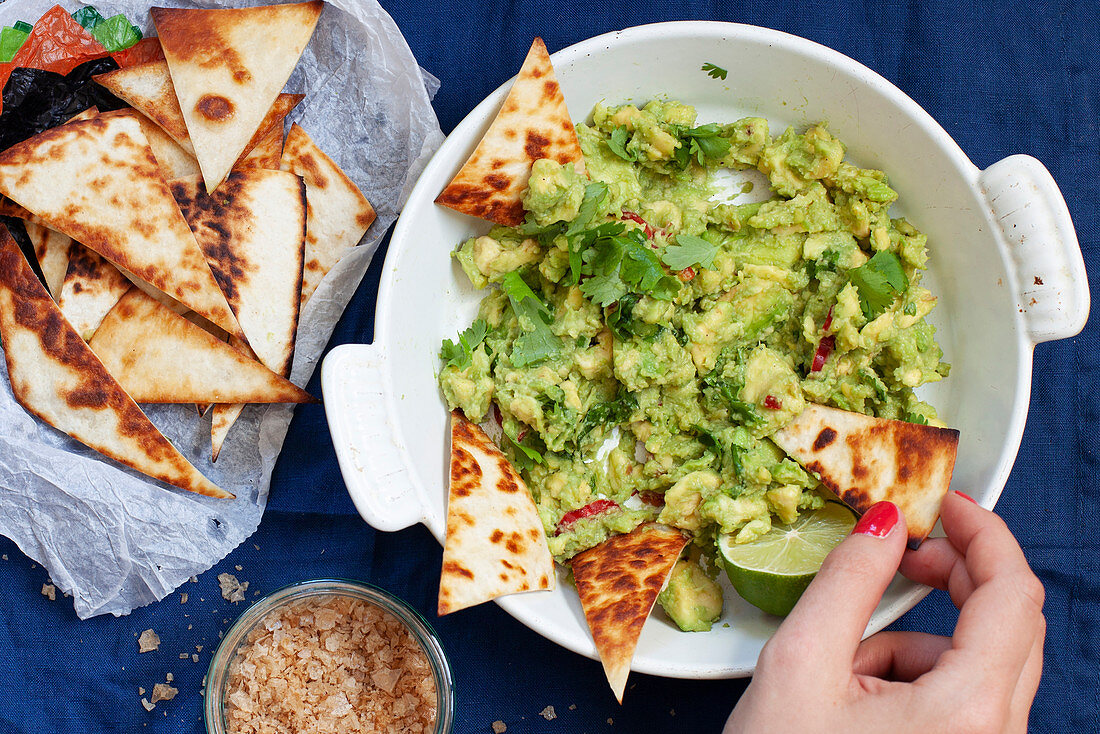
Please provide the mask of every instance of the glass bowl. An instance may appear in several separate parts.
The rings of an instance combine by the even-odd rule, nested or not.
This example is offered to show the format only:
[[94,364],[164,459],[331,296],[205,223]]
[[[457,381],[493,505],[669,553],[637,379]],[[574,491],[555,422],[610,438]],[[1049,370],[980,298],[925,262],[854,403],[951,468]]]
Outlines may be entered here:
[[211,661],[206,678],[204,698],[204,718],[208,734],[226,734],[225,701],[230,666],[251,631],[271,612],[312,597],[343,596],[363,600],[389,613],[407,628],[426,656],[434,679],[437,699],[435,734],[448,734],[452,731],[454,708],[453,674],[439,639],[421,615],[404,601],[381,589],[359,581],[340,579],[318,579],[299,582],[283,587],[259,599],[237,619],[219,644]]

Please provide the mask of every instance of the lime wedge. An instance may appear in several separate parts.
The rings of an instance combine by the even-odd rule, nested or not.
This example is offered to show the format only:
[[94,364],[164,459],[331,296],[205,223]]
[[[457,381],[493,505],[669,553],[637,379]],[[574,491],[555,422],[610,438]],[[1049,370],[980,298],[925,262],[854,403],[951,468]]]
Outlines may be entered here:
[[753,605],[770,614],[784,616],[789,613],[819,569],[826,555],[850,533],[856,521],[855,515],[845,505],[829,501],[824,507],[801,514],[792,524],[777,524],[765,535],[752,543],[736,544],[730,534],[721,534],[718,540],[718,551],[724,562],[731,583],[740,596]]

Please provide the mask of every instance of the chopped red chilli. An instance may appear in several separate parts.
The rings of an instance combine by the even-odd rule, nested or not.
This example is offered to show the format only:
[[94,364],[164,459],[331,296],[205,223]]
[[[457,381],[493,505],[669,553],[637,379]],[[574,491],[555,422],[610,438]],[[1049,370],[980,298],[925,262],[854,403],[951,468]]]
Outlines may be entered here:
[[690,266],[678,272],[678,276],[681,281],[686,282],[691,281],[696,275],[696,271]]
[[600,514],[619,507],[615,502],[605,499],[598,499],[578,509],[570,511],[564,514],[558,524],[557,532],[559,533],[570,528],[578,520]]
[[764,407],[771,410],[779,410],[783,407],[781,401],[772,395],[767,395],[762,403]]
[[822,338],[814,355],[811,367],[810,372],[818,372],[823,368],[828,358],[834,349],[835,345],[835,337],[831,335]]
[[644,226],[646,239],[652,239],[654,235],[654,230],[641,216],[636,213],[624,210],[622,213],[621,219],[625,221],[633,221]]

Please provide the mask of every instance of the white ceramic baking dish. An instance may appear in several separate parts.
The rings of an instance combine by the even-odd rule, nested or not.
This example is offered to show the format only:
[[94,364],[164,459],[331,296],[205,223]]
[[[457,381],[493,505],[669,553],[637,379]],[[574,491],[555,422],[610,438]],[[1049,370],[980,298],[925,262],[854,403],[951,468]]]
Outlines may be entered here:
[[[900,196],[898,211],[928,235],[932,261],[926,282],[941,299],[932,319],[952,370],[949,378],[923,393],[962,434],[953,484],[992,508],[1002,490],[1018,450],[1027,414],[1034,344],[1075,335],[1085,323],[1090,302],[1082,257],[1067,207],[1052,177],[1036,159],[1016,154],[980,171],[930,115],[882,77],[843,55],[807,40],[758,27],[710,22],[678,22],[637,27],[593,38],[554,54],[553,61],[572,116],[582,120],[597,102],[619,103],[667,96],[696,105],[700,121],[730,121],[746,115],[766,116],[775,135],[787,125],[803,127],[823,119],[848,148],[849,159],[862,166],[884,169]],[[509,81],[476,107],[446,141],[420,178],[393,233],[380,285],[373,345],[342,345],[328,355],[321,370],[324,399],[333,441],[348,490],[362,516],[378,530],[395,530],[420,522],[443,539],[447,488],[448,415],[436,382],[440,344],[470,324],[483,293],[472,288],[449,254],[459,242],[488,230],[488,225],[432,203],[471,152],[503,101]],[[646,624],[632,669],[658,675],[689,678],[733,677],[752,673],[760,649],[779,622],[745,604],[729,589],[722,619],[709,633],[680,633],[658,610]],[[596,656],[575,591],[563,583],[555,591],[507,596],[497,602],[510,614],[544,636],[583,655]],[[909,609],[929,591],[899,577],[891,584],[867,631],[877,631]],[[707,61],[730,71],[726,80],[712,79],[699,69]]]

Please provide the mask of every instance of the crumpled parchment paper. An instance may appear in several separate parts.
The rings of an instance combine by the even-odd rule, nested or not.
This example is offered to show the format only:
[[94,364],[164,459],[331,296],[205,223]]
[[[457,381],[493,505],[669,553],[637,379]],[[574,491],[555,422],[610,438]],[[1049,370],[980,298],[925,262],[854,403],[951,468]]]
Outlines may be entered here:
[[[266,504],[271,474],[293,412],[292,406],[248,406],[230,433],[217,464],[210,462],[210,417],[200,417],[193,405],[142,405],[151,419],[203,473],[238,497],[234,501],[214,500],[165,486],[115,463],[29,415],[14,401],[6,369],[0,369],[0,533],[14,540],[24,553],[47,568],[55,585],[73,596],[76,613],[82,618],[108,613],[118,615],[163,598],[190,577],[208,569],[256,531]],[[302,313],[291,380],[302,386],[309,379],[336,323],[366,271],[378,244],[398,213],[414,181],[443,138],[430,102],[439,82],[421,70],[396,24],[375,0],[330,0],[286,90],[307,95],[287,121],[298,122],[362,189],[377,211],[377,219],[358,247],[348,253],[327,276]],[[147,35],[156,35],[148,14],[149,3],[136,0],[102,0],[94,4],[105,17],[122,12]],[[9,0],[0,3],[0,25],[36,21],[57,0]],[[263,5],[265,0],[157,1],[156,5],[185,7]],[[72,12],[82,4],[69,0],[61,4]]]

